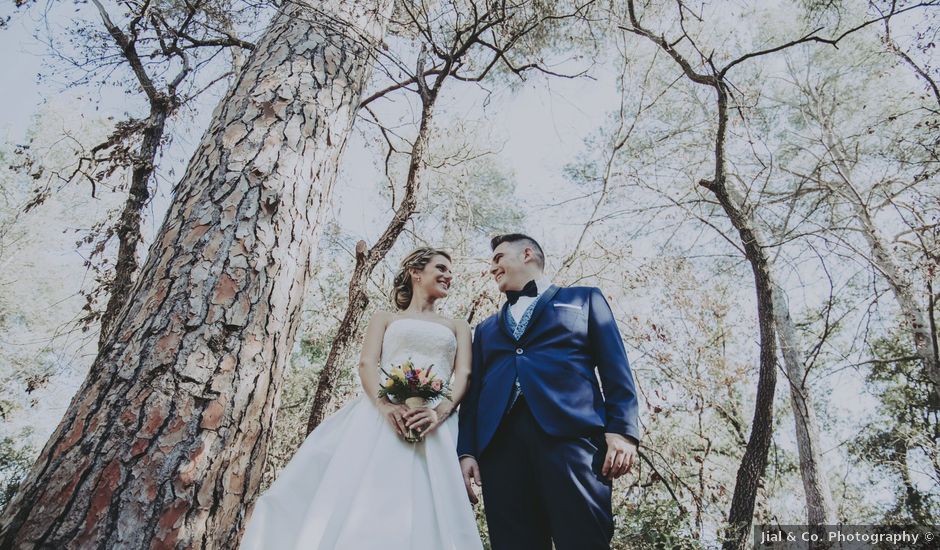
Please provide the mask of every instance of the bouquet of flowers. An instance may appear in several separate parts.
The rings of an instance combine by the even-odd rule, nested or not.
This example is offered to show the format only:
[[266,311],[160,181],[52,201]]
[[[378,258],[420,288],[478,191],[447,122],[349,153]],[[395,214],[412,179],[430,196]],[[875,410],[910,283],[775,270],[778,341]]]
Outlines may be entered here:
[[[441,397],[449,397],[449,389],[446,383],[431,372],[433,364],[424,369],[415,367],[411,359],[398,366],[392,366],[390,371],[381,370],[388,377],[379,390],[379,398],[392,398],[396,401],[405,403],[409,409],[413,409],[426,406],[428,401]],[[414,443],[420,442],[424,438],[421,434],[409,429],[405,436],[405,440]]]

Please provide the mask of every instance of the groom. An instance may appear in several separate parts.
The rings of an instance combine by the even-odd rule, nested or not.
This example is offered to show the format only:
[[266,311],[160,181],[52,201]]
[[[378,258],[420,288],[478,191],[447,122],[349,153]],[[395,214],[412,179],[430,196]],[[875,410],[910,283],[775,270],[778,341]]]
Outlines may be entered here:
[[620,334],[609,305],[599,289],[591,287],[557,287],[544,276],[545,257],[539,243],[524,234],[495,236],[490,243],[493,253],[490,271],[507,300],[501,310],[476,326],[472,345],[473,365],[470,389],[459,410],[458,455],[469,497],[476,504],[472,482],[482,486],[487,520],[493,550],[552,550],[580,550],[609,548],[614,529],[611,505],[611,480],[629,471],[635,459],[639,440],[637,395]]

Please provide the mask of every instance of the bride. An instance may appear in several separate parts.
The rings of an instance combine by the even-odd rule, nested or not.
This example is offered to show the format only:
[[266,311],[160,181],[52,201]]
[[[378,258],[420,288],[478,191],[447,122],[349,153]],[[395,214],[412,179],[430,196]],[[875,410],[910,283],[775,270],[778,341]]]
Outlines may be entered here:
[[[396,277],[393,298],[399,313],[377,312],[369,322],[359,362],[359,373],[364,393],[345,405],[310,434],[270,488],[256,502],[240,546],[241,550],[388,550],[481,550],[482,547],[456,456],[457,417],[451,414],[468,388],[471,367],[469,326],[464,321],[444,318],[435,313],[435,302],[447,295],[452,280],[450,257],[445,251],[421,247],[406,256]],[[430,366],[446,380],[453,373],[452,397],[430,406],[409,411],[404,405],[378,398],[381,380],[379,366],[399,365],[410,359],[417,367]],[[401,439],[409,427],[422,433],[425,440],[414,445]]]

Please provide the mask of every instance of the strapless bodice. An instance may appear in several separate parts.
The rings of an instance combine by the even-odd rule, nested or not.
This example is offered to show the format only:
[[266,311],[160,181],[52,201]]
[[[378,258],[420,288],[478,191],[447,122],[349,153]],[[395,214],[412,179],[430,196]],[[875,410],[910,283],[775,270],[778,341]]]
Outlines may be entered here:
[[433,365],[433,372],[445,380],[449,379],[453,369],[457,345],[456,337],[450,328],[437,322],[410,318],[400,318],[393,321],[387,326],[383,339],[381,365],[388,371],[390,367],[398,366],[410,359],[415,366],[423,369]]

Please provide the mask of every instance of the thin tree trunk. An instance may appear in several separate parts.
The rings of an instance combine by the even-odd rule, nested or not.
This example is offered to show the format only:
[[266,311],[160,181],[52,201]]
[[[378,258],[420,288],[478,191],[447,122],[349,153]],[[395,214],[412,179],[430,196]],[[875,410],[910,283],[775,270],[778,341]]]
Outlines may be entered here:
[[776,382],[776,333],[773,314],[773,286],[769,260],[745,213],[743,201],[734,197],[734,190],[728,182],[726,176],[725,144],[727,136],[728,112],[728,90],[722,74],[704,74],[696,72],[690,63],[664,38],[642,27],[636,14],[634,1],[628,0],[627,5],[631,27],[625,30],[644,37],[654,43],[678,64],[687,78],[694,83],[712,88],[716,91],[717,115],[717,128],[714,145],[714,179],[700,181],[700,185],[712,192],[738,233],[744,253],[752,269],[757,300],[757,314],[759,333],[759,365],[754,414],[749,437],[737,474],[728,517],[728,528],[723,545],[724,550],[744,550],[748,545],[758,487],[765,471],[773,430],[773,404]]
[[168,97],[160,96],[161,101],[151,101],[151,111],[146,128],[134,162],[129,193],[116,229],[119,244],[114,279],[110,287],[109,300],[101,318],[99,337],[99,349],[103,348],[113,327],[114,320],[127,300],[138,272],[137,248],[141,240],[141,213],[150,197],[149,184],[154,171],[156,157],[164,134],[166,120],[172,105]]
[[915,297],[913,282],[906,274],[895,257],[888,243],[877,226],[865,201],[853,183],[851,166],[845,155],[845,145],[836,137],[827,114],[821,113],[817,115],[823,127],[824,141],[833,161],[837,174],[834,184],[838,193],[849,202],[870,251],[872,265],[879,271],[888,283],[901,310],[902,317],[905,321],[904,329],[910,336],[915,350],[932,385],[934,400],[940,404],[940,357],[928,314]]
[[[774,280],[773,307],[778,339],[789,388],[791,409],[793,413],[798,454],[807,512],[807,524],[813,526],[831,525],[836,523],[836,513],[831,491],[824,470],[821,449],[819,423],[815,412],[812,388],[807,383],[806,361],[802,342],[791,316],[789,302],[785,289]],[[750,220],[753,227],[761,227],[752,214]],[[775,273],[775,261],[771,260],[771,272]],[[770,240],[761,238],[765,244]]]
[[[742,209],[741,220],[733,224],[740,230],[739,224],[746,229],[754,238],[761,256],[757,263],[766,267],[766,281],[770,286],[771,306],[774,325],[789,384],[791,408],[793,412],[801,476],[807,508],[807,520],[809,525],[830,525],[835,523],[835,509],[830,488],[822,468],[821,448],[818,422],[813,404],[812,393],[806,382],[802,344],[791,317],[788,303],[782,287],[777,283],[774,273],[774,263],[764,252],[769,239],[764,236],[756,220]],[[733,187],[728,186],[727,190],[732,204],[743,204],[744,200]]]
[[[305,436],[314,430],[323,420],[333,395],[333,390],[341,372],[341,361],[351,343],[355,341],[362,316],[369,302],[365,287],[374,269],[385,257],[404,229],[406,223],[415,212],[417,204],[417,195],[421,182],[421,169],[424,162],[429,138],[433,109],[437,96],[437,88],[424,95],[420,126],[411,151],[404,196],[392,219],[374,246],[366,252],[362,241],[363,253],[359,253],[358,246],[356,264],[349,286],[349,302],[331,346],[326,362],[319,375],[317,389],[307,423]],[[419,75],[424,67],[419,67]]]
[[[835,512],[830,488],[821,467],[819,430],[810,390],[806,386],[801,346],[782,289],[775,281],[772,262],[766,252],[767,239],[761,237],[760,229],[744,207],[744,200],[722,177],[709,187],[715,194],[735,228],[740,232],[746,256],[754,269],[758,298],[758,317],[761,334],[761,372],[758,383],[757,407],[767,407],[760,419],[756,410],[751,435],[739,470],[729,515],[729,535],[723,546],[727,550],[742,550],[748,546],[757,488],[765,468],[772,430],[772,389],[761,398],[761,386],[765,368],[776,368],[776,361],[764,355],[775,352],[774,334],[779,339],[785,367],[790,384],[791,406],[793,410],[801,474],[804,487],[809,525],[835,524]],[[727,119],[728,95],[723,81],[718,80],[715,86],[718,92],[719,125],[716,152],[720,163],[723,159],[723,148]],[[762,433],[755,433],[759,426]]]
[[311,6],[288,2],[272,21],[242,72],[220,104],[175,193],[175,198],[135,285],[91,371],[0,521],[0,548],[236,548],[245,509],[258,491],[283,369],[292,348],[325,203],[329,198],[341,153],[392,4],[391,0],[370,2],[330,1]]
[[727,550],[742,550],[748,546],[757,490],[765,469],[772,432],[772,412],[776,373],[776,329],[781,330],[780,340],[791,388],[791,405],[794,411],[799,452],[810,523],[829,523],[834,516],[831,494],[826,479],[820,471],[818,429],[809,392],[803,386],[804,371],[799,342],[791,320],[785,298],[774,281],[772,262],[765,252],[766,240],[761,238],[759,227],[749,214],[745,201],[725,179],[725,143],[727,132],[729,95],[724,75],[734,64],[768,52],[745,55],[720,70],[713,67],[713,74],[697,73],[687,60],[663,37],[655,35],[641,26],[635,12],[634,2],[628,1],[628,12],[632,28],[624,29],[645,37],[656,44],[676,61],[691,81],[715,89],[717,95],[718,125],[715,141],[715,175],[713,180],[700,183],[714,194],[734,227],[738,230],[745,255],[752,267],[757,295],[760,338],[760,365],[755,412],[750,436],[740,465],[728,518],[729,528],[723,547]]
[[142,133],[142,139],[133,163],[131,186],[120,218],[115,229],[119,241],[119,245],[114,277],[109,289],[109,299],[100,321],[99,340],[99,351],[107,342],[115,319],[126,302],[138,272],[137,247],[141,240],[141,212],[149,198],[149,183],[154,171],[156,156],[165,131],[166,119],[177,104],[176,92],[177,87],[190,71],[187,61],[182,69],[168,85],[168,93],[158,91],[137,49],[136,18],[128,32],[124,32],[114,23],[105,7],[97,0],[93,0],[103,24],[132,70],[150,105],[150,113]]
[[765,471],[773,430],[773,404],[776,381],[776,333],[773,312],[773,282],[768,258],[763,247],[743,210],[743,203],[734,199],[734,191],[726,180],[724,148],[727,132],[728,110],[728,96],[724,82],[716,79],[713,85],[717,93],[718,125],[715,146],[716,169],[715,180],[702,182],[716,197],[732,224],[738,231],[745,255],[752,268],[757,299],[757,311],[760,339],[759,368],[754,414],[751,426],[751,432],[737,474],[728,517],[728,530],[723,546],[724,550],[742,550],[748,547],[751,526],[758,488]]
[[894,457],[897,462],[897,466],[902,479],[902,483],[904,490],[903,506],[906,508],[912,519],[916,524],[925,525],[932,524],[931,519],[924,506],[924,497],[916,487],[911,477],[907,456],[908,449],[906,443],[902,437],[898,437],[894,443]]
[[[474,11],[465,19],[456,21],[457,27],[447,30],[454,35],[453,41],[446,44],[435,44],[431,21],[437,18],[428,14],[426,5],[414,10],[403,4],[405,11],[430,43],[422,45],[414,75],[372,95],[363,100],[363,106],[387,93],[413,85],[417,86],[422,103],[421,119],[410,157],[409,169],[405,184],[405,194],[392,219],[375,245],[367,251],[357,249],[356,264],[348,289],[349,301],[320,376],[304,435],[309,434],[322,422],[330,403],[341,369],[341,362],[352,343],[356,341],[361,318],[369,302],[364,288],[374,269],[384,258],[403,230],[405,224],[415,212],[417,193],[420,187],[421,168],[429,139],[433,108],[444,82],[450,77],[469,82],[480,82],[501,61],[517,75],[540,66],[537,62],[514,66],[506,55],[523,36],[535,31],[551,19],[562,19],[578,14],[554,15],[551,10],[533,17],[525,17],[526,3],[507,5],[498,2],[486,4],[485,11]],[[475,45],[480,45],[492,56],[475,75],[457,74],[465,58]],[[502,46],[496,47],[488,37],[496,26],[511,34],[502,40]],[[425,72],[425,49],[429,46],[441,64]],[[426,78],[436,75],[430,87]]]
[[789,384],[791,408],[793,412],[801,475],[803,483],[807,510],[808,525],[832,525],[836,523],[835,508],[829,484],[822,467],[821,447],[818,423],[814,407],[811,388],[806,383],[805,362],[801,342],[791,317],[789,307],[783,290],[778,284],[773,295],[774,314],[780,348]]
[[773,404],[776,381],[776,354],[775,327],[773,317],[772,279],[765,254],[749,227],[742,223],[738,207],[730,201],[725,185],[716,182],[713,186],[715,195],[738,231],[748,260],[752,268],[757,299],[757,311],[760,339],[759,367],[754,411],[749,438],[736,475],[736,481],[728,516],[729,530],[723,547],[727,550],[742,550],[748,547],[750,531],[758,488],[765,471],[773,430]]

